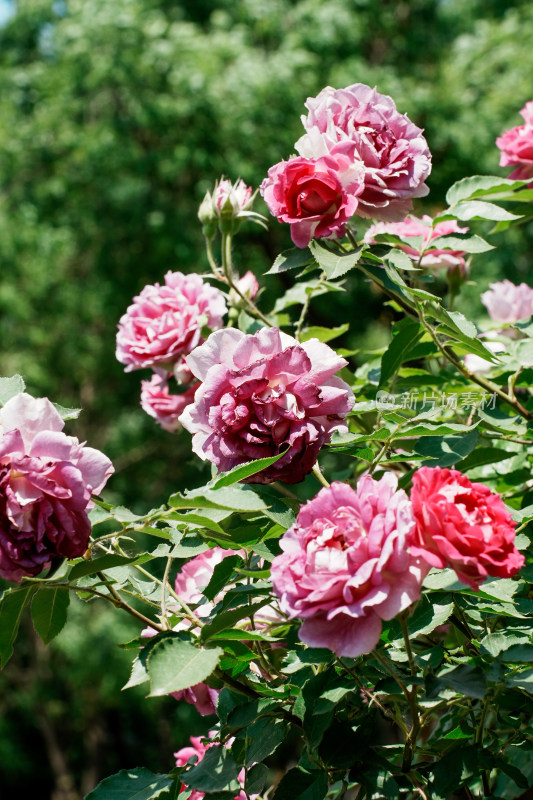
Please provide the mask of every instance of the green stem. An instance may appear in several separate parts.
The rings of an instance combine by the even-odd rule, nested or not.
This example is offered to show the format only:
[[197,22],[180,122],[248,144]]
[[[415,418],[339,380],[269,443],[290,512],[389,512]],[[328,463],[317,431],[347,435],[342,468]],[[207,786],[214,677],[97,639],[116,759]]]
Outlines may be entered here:
[[324,487],[329,488],[330,484],[323,475],[317,461],[311,470],[317,479]]
[[[164,630],[163,626],[159,625],[151,620],[140,612],[139,612],[127,603],[123,599],[102,572],[98,572],[97,574],[108,590],[111,596],[111,597],[106,598],[117,607],[122,609],[141,622],[160,632]],[[82,586],[77,588],[80,589],[84,590]]]

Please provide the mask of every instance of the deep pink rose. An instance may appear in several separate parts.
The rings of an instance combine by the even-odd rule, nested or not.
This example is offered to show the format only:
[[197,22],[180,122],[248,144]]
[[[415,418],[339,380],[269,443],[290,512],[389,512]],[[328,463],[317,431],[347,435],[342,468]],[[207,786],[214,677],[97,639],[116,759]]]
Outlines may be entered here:
[[391,619],[419,598],[421,583],[428,569],[423,560],[414,556],[409,550],[415,523],[406,492],[397,489],[397,479],[393,473],[386,473],[379,482],[367,475],[360,478],[355,490],[346,484],[335,482],[302,507],[295,523],[279,541],[283,552],[272,562],[271,575],[274,591],[280,599],[280,607],[289,617],[304,619],[299,631],[300,640],[313,647],[326,647],[341,656],[354,657],[370,652],[376,647],[382,628],[382,621]]
[[355,147],[355,157],[364,163],[364,189],[358,200],[357,216],[388,220],[402,219],[412,208],[412,199],[424,196],[430,191],[424,183],[431,170],[431,155],[422,130],[412,123],[407,116],[399,113],[391,97],[379,93],[364,84],[354,84],[344,89],[324,88],[316,98],[308,98],[306,105],[310,114],[301,118],[307,133],[295,143],[297,151],[306,158],[321,158],[341,143]]
[[524,564],[524,558],[514,546],[515,525],[501,498],[482,483],[473,483],[458,470],[450,469],[422,467],[414,473],[411,500],[416,523],[415,542],[412,551],[420,555],[432,566],[441,568],[448,566],[455,570],[459,579],[477,590],[488,575],[495,577],[508,578],[515,574]]
[[189,403],[193,402],[198,383],[190,386],[185,392],[170,394],[167,380],[154,373],[150,381],[141,381],[141,406],[145,412],[152,416],[163,429],[170,432],[175,432],[180,426],[178,418]]
[[334,151],[316,159],[297,157],[279,163],[269,169],[268,175],[259,188],[270,211],[279,221],[290,224],[292,241],[300,248],[306,247],[313,238],[342,237],[345,231],[345,224],[354,214],[358,206],[358,197],[363,188],[363,166],[353,157]]
[[212,461],[222,472],[252,460],[286,452],[274,465],[249,478],[250,482],[268,483],[279,480],[289,483],[299,482],[312,468],[322,445],[328,442],[334,430],[344,429],[342,422],[353,406],[353,395],[348,385],[334,374],[347,363],[329,347],[315,339],[300,343],[275,328],[264,328],[252,335],[230,328],[214,333],[186,359],[195,376],[202,382],[193,403],[186,408],[180,419],[181,424],[193,434],[192,449],[202,459]]
[[45,398],[36,399],[25,393],[20,393],[10,399],[0,411],[1,438],[0,444],[0,574],[4,579],[20,582],[24,576],[34,576],[50,566],[53,558],[73,558],[83,555],[87,547],[91,528],[87,513],[93,506],[91,494],[99,494],[113,470],[110,460],[98,450],[80,444],[78,440],[63,433],[64,422],[52,404]]
[[183,700],[188,703],[195,706],[200,715],[204,716],[216,714],[216,708],[218,696],[220,690],[214,689],[204,683],[200,683],[187,689],[171,693],[176,700]]
[[501,150],[500,161],[500,166],[518,166],[508,177],[512,179],[527,180],[533,177],[533,101],[529,101],[520,112],[525,121],[523,125],[514,127],[504,132],[496,141],[497,147]]
[[452,268],[459,267],[463,272],[465,268],[465,251],[434,248],[429,247],[430,243],[441,236],[468,232],[468,227],[459,227],[456,220],[450,220],[439,222],[432,228],[432,218],[426,215],[421,218],[410,215],[400,222],[380,222],[373,225],[365,232],[364,241],[370,244],[375,243],[375,237],[381,234],[392,234],[406,239],[422,237],[422,246],[415,246],[408,243],[397,246],[402,250],[416,263],[420,262],[420,267],[431,268],[437,268],[441,267]]
[[513,323],[531,317],[533,313],[533,288],[524,283],[517,285],[506,279],[502,281],[490,284],[490,289],[481,295],[481,300],[486,307],[491,318],[498,323]]
[[157,367],[170,370],[202,341],[201,330],[204,325],[212,329],[221,327],[226,308],[224,297],[220,291],[202,280],[198,274],[185,275],[180,272],[167,272],[164,285],[147,285],[135,299],[119,322],[117,338],[116,358],[126,366],[126,371],[148,367]]

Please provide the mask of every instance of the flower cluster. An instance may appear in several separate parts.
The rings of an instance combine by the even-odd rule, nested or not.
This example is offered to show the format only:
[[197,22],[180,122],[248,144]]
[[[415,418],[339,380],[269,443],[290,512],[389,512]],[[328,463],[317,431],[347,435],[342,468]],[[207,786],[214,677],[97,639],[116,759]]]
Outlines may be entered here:
[[20,582],[24,576],[36,576],[58,558],[72,558],[81,556],[87,548],[91,527],[87,513],[93,505],[90,494],[99,494],[113,470],[110,460],[98,450],[80,444],[78,440],[63,433],[64,422],[54,406],[45,398],[36,399],[25,393],[19,393],[10,399],[0,411],[1,438],[0,443],[0,575],[7,580]]
[[355,488],[336,482],[321,491],[301,508],[296,522],[281,538],[282,553],[273,560],[271,573],[274,592],[279,597],[281,608],[289,617],[303,619],[298,636],[309,646],[329,648],[340,656],[355,657],[373,650],[379,639],[383,620],[391,620],[420,596],[422,581],[431,566],[453,568],[461,581],[477,589],[487,576],[510,577],[520,569],[525,560],[514,545],[515,526],[501,499],[482,484],[472,483],[457,470],[423,467],[414,474],[411,499],[397,487],[397,478],[388,472],[378,482],[367,475],[362,477]]
[[524,117],[524,123],[504,132],[495,142],[501,152],[500,159],[500,166],[517,166],[509,176],[511,179],[526,180],[533,178],[533,101],[529,101],[519,113]]
[[425,181],[431,171],[431,157],[423,132],[405,116],[398,112],[392,99],[363,84],[355,84],[339,91],[328,86],[314,98],[308,98],[306,105],[309,112],[302,120],[306,133],[294,145],[300,156],[282,162],[271,168],[260,189],[270,211],[280,221],[290,223],[292,240],[299,247],[305,247],[312,238],[337,237],[344,235],[346,221],[353,215],[383,220],[399,220],[412,209],[412,199],[426,195],[428,191]]
[[255,459],[280,455],[278,462],[249,478],[253,482],[268,483],[279,480],[289,483],[299,482],[314,466],[320,448],[329,440],[334,430],[346,429],[342,421],[352,408],[354,400],[349,386],[334,374],[347,363],[326,345],[313,338],[302,344],[275,328],[263,329],[255,334],[245,334],[236,329],[227,329],[213,333],[205,343],[188,356],[187,363],[195,377],[202,381],[193,403],[186,408],[180,418],[181,424],[193,434],[192,446],[195,453],[204,460],[209,460],[223,471]]
[[[192,377],[184,358],[203,341],[202,330],[205,326],[213,330],[221,327],[227,304],[222,293],[204,281],[200,275],[168,271],[165,276],[165,284],[146,285],[121,318],[119,323],[116,343],[116,357],[129,371],[149,367],[155,372],[150,381],[142,381],[141,404],[143,409],[167,431],[174,431],[179,427],[178,418],[186,406],[194,397],[196,386],[191,384]],[[170,393],[168,384],[173,377],[176,381],[181,393]]]
[[373,225],[366,231],[364,238],[365,243],[375,244],[375,237],[381,234],[391,234],[399,237],[406,243],[396,245],[405,253],[420,267],[432,269],[441,268],[453,269],[458,267],[462,273],[466,268],[464,251],[432,247],[431,243],[443,236],[468,232],[468,227],[459,227],[456,220],[448,220],[433,224],[432,218],[425,214],[421,219],[410,215],[400,222],[380,222]]

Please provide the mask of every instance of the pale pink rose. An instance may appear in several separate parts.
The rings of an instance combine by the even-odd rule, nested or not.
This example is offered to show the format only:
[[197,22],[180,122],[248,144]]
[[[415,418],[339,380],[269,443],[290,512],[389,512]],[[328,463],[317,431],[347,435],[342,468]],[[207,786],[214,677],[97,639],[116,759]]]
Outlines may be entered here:
[[301,508],[295,524],[281,537],[280,544],[283,552],[272,562],[271,575],[274,592],[280,599],[280,608],[291,618],[304,619],[299,631],[299,638],[309,646],[328,648],[340,656],[355,657],[372,651],[377,645],[382,627],[382,620],[390,620],[419,598],[421,583],[428,569],[423,560],[414,556],[410,549],[415,524],[408,497],[403,490],[397,490],[397,479],[393,473],[386,473],[379,482],[367,475],[360,478],[355,490],[346,484],[335,482],[328,488],[322,490]]
[[25,393],[19,393],[10,399],[0,411],[0,575],[7,580],[20,582],[24,576],[34,576],[51,565],[54,558],[73,558],[81,556],[87,548],[91,527],[87,512],[94,506],[90,494],[99,494],[113,470],[110,460],[98,450],[80,444],[78,440],[63,433],[64,422],[50,401],[45,398],[36,399]]
[[497,323],[513,323],[531,317],[533,313],[533,288],[524,283],[517,285],[506,279],[502,281],[490,284],[490,289],[481,295],[481,299],[488,311],[491,318]]
[[269,168],[268,176],[261,184],[260,191],[270,211],[279,221],[290,224],[292,241],[300,248],[306,247],[313,238],[342,237],[345,232],[345,224],[354,214],[358,207],[358,197],[363,188],[363,166],[352,156],[334,150],[316,159],[295,157]]
[[180,691],[171,693],[176,700],[183,700],[188,703],[195,706],[200,715],[204,716],[216,714],[216,708],[218,696],[220,690],[214,689],[202,682],[191,687]]
[[241,212],[246,210],[250,207],[252,199],[252,189],[249,187],[240,179],[234,184],[228,179],[221,179],[215,186],[213,194],[213,201],[215,209],[220,213],[224,210],[230,210],[235,217]]
[[353,406],[354,398],[349,386],[334,374],[347,363],[326,345],[313,338],[302,344],[275,328],[263,328],[255,334],[245,334],[233,327],[214,333],[186,359],[195,376],[202,382],[193,403],[186,408],[180,419],[181,424],[193,434],[192,448],[201,459],[212,461],[222,472],[252,460],[284,453],[272,466],[249,478],[250,482],[268,483],[279,480],[289,483],[298,482],[311,471],[321,446],[329,441],[333,431],[346,429],[342,422]]
[[431,170],[431,155],[422,130],[412,123],[407,116],[399,113],[392,98],[362,84],[354,84],[344,89],[324,88],[316,98],[308,98],[306,105],[310,114],[301,118],[307,133],[295,143],[297,151],[306,158],[321,158],[340,145],[355,147],[354,156],[364,164],[364,189],[358,198],[357,216],[386,220],[401,220],[412,208],[412,199],[424,196],[430,191],[424,183]]
[[459,580],[477,590],[488,576],[510,578],[524,565],[524,557],[514,546],[515,524],[499,495],[492,493],[488,487],[480,483],[473,483],[458,470],[435,467],[422,467],[414,473],[411,497],[413,512],[416,522],[415,541],[411,549],[435,568],[451,567],[456,573]]
[[167,380],[154,373],[150,381],[141,381],[141,406],[146,413],[153,417],[164,430],[174,433],[180,426],[178,418],[189,403],[193,402],[198,383],[190,386],[185,392],[170,394]]
[[433,228],[431,216],[425,215],[421,218],[410,215],[400,222],[380,222],[372,225],[366,232],[364,238],[365,243],[375,244],[375,237],[381,234],[391,234],[407,239],[422,237],[422,244],[415,246],[408,243],[396,246],[407,254],[416,263],[425,268],[452,268],[459,267],[461,271],[465,271],[465,251],[431,248],[429,243],[442,236],[468,232],[469,227],[459,227],[456,220],[448,220],[437,223]]
[[[204,758],[206,752],[209,748],[214,746],[223,747],[230,747],[235,739],[230,739],[224,744],[219,744],[213,740],[216,735],[216,731],[209,731],[207,741],[205,737],[190,737],[191,745],[182,748],[173,754],[176,760],[176,766],[182,767],[188,764],[190,759],[192,767],[197,764]],[[245,770],[243,767],[237,777],[241,790],[232,800],[255,800],[259,795],[251,795],[248,797],[244,791],[245,779]],[[206,793],[197,790],[193,790],[190,796],[190,800],[202,800]],[[183,785],[187,786],[187,772],[183,777]]]
[[250,300],[254,300],[259,290],[259,284],[253,272],[248,270],[235,284],[241,293]]
[[193,558],[183,565],[175,580],[175,591],[183,601],[192,606],[202,603],[196,610],[197,616],[208,616],[213,608],[213,604],[207,602],[203,594],[203,590],[209,584],[216,566],[229,556],[238,554],[238,551],[215,546]]
[[165,276],[165,285],[147,285],[135,299],[119,322],[117,338],[116,358],[126,366],[126,371],[148,367],[156,367],[169,371],[202,341],[201,330],[204,325],[212,329],[221,327],[226,308],[225,299],[221,292],[207,283],[197,274],[184,275],[180,272],[168,272]]
[[496,141],[497,147],[501,150],[500,161],[500,166],[518,166],[508,177],[512,179],[527,180],[533,177],[533,101],[529,101],[520,112],[525,121],[523,125],[514,127],[504,132]]

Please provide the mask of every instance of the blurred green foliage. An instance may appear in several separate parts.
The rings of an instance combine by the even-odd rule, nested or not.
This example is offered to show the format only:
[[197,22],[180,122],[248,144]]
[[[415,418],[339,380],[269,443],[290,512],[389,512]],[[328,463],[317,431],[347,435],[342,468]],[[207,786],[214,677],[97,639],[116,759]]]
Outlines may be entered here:
[[[18,0],[16,13],[0,31],[0,298],[1,374],[22,373],[31,392],[85,410],[69,431],[106,452],[118,468],[107,496],[141,511],[164,501],[171,491],[197,484],[207,469],[191,457],[189,435],[170,437],[139,409],[140,373],[125,374],[113,355],[116,324],[132,298],[147,283],[161,281],[166,270],[205,271],[207,267],[196,209],[206,189],[222,174],[257,186],[271,165],[289,156],[300,133],[304,99],[329,84],[339,87],[362,81],[393,97],[399,109],[425,129],[434,163],[429,195],[415,210],[430,213],[443,207],[447,186],[468,173],[503,174],[494,140],[504,129],[522,122],[517,111],[532,97],[533,5],[503,0],[166,0]],[[79,776],[90,759],[96,780],[120,766],[131,766],[139,747],[153,748],[143,762],[154,769],[168,769],[169,751],[155,753],[153,703],[116,705],[124,675],[110,654],[125,632],[100,627],[95,633],[80,615],[79,664],[62,648],[63,634],[50,650],[53,676],[69,675],[72,685],[59,676],[59,694],[78,728],[64,747],[69,769]],[[20,775],[31,769],[22,743],[36,737],[44,754],[45,729],[31,723],[39,700],[29,691],[8,697],[5,720],[0,727],[1,788],[21,790]],[[333,306],[310,307],[314,324],[331,325],[353,308],[353,333],[346,345],[353,346],[387,335],[389,317],[372,291],[359,281]],[[465,302],[476,305],[479,290],[502,272],[516,280],[528,280],[533,239],[529,231],[506,232],[505,247],[478,258]],[[261,275],[279,251],[291,245],[288,230],[273,221],[267,234],[244,226],[237,260]],[[121,764],[97,761],[87,733],[128,707],[131,748]],[[26,669],[22,653],[0,679],[4,697]],[[33,765],[42,787],[53,786],[53,767],[45,755]],[[263,298],[267,310],[280,286],[278,277],[268,277]],[[100,669],[113,684],[103,692],[94,677]],[[101,705],[97,720],[85,717],[97,694]],[[51,692],[51,677],[39,681],[31,692]],[[90,657],[96,638],[101,646],[96,663]],[[11,735],[15,716],[21,735]],[[79,691],[89,682],[92,696]]]

